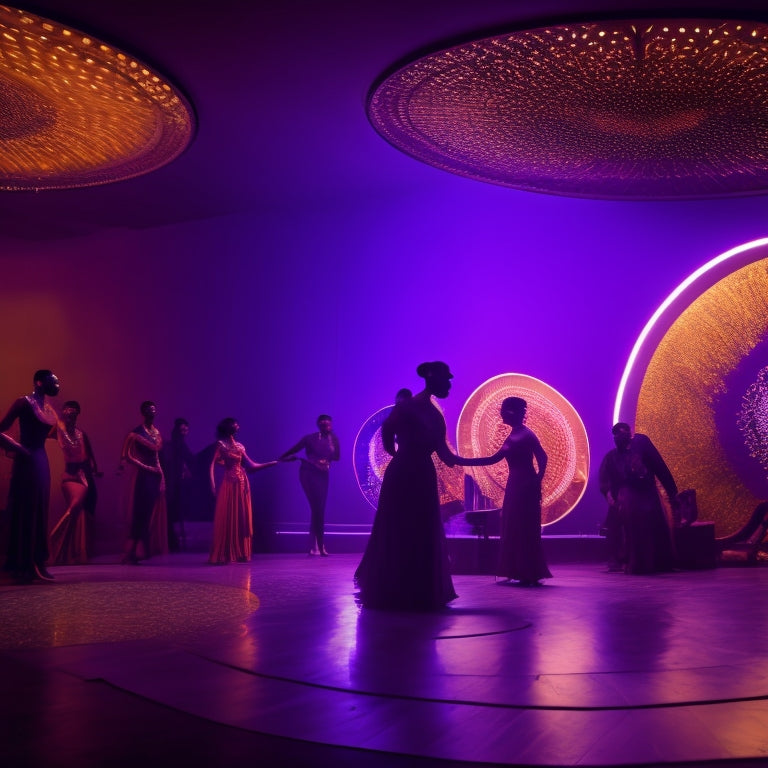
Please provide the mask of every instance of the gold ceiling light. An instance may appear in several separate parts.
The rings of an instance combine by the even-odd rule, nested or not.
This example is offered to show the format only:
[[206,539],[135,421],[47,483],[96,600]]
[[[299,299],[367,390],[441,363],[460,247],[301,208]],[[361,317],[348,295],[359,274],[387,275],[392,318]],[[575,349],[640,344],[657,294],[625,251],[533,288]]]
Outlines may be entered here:
[[762,193],[768,190],[768,23],[686,18],[576,22],[494,35],[426,55],[393,72],[370,90],[367,113],[375,129],[395,147],[429,164],[465,177],[524,190],[582,197],[622,199],[702,198]]
[[171,83],[134,57],[73,28],[14,8],[0,5],[0,190],[39,190],[92,186],[130,178],[155,170],[177,157],[189,144],[196,126],[190,105]]

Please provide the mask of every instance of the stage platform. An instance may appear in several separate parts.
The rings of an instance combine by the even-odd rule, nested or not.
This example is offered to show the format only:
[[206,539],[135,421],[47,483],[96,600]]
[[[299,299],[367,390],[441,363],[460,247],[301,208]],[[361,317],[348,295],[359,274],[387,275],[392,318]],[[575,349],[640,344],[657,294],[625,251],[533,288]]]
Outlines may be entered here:
[[[498,558],[499,539],[498,534],[498,510],[487,513],[495,524],[489,525],[472,525],[463,514],[453,515],[444,524],[453,574],[492,574]],[[604,537],[583,535],[546,535],[546,527],[542,538],[545,555],[548,563],[601,563],[607,560],[606,543]],[[336,553],[363,553],[371,530],[371,525],[327,524],[326,529],[326,545],[329,551]],[[276,525],[265,549],[277,553],[306,553],[309,538],[306,523],[296,522]],[[473,514],[485,516],[484,512]]]
[[427,615],[364,610],[355,603],[352,575],[359,560],[357,552],[321,558],[292,553],[256,555],[249,564],[207,566],[204,552],[157,557],[139,566],[124,566],[107,557],[92,565],[52,568],[56,583],[0,587],[1,752],[4,764],[14,768],[92,766],[227,766],[231,765],[432,768],[480,765],[589,766],[645,765],[730,766],[763,765],[768,751],[768,656],[765,651],[768,569],[735,567],[644,576],[609,573],[598,563],[551,563],[553,578],[537,589],[511,586],[486,575],[455,575],[458,599],[443,611]]

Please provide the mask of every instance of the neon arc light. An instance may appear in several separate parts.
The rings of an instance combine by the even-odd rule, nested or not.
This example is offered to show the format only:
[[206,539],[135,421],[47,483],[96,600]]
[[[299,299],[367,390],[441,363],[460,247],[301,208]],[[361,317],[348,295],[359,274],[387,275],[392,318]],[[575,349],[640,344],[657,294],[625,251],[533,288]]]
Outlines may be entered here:
[[621,420],[621,413],[627,386],[644,345],[647,339],[660,319],[674,302],[692,285],[703,276],[719,265],[736,256],[750,250],[768,245],[768,236],[741,245],[729,250],[714,258],[697,269],[676,288],[671,292],[654,313],[641,332],[630,354],[620,381],[613,412],[612,425]]

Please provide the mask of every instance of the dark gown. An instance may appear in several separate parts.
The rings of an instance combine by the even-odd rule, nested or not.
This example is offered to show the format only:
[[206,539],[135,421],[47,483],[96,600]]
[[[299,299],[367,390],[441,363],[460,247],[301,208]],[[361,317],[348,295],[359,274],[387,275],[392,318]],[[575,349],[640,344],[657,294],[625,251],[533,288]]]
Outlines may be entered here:
[[[129,486],[129,501],[130,519],[129,538],[142,544],[144,558],[152,555],[167,554],[168,550],[167,523],[167,516],[164,493],[161,489],[163,477],[158,473],[149,471],[132,463],[133,476]],[[137,441],[130,443],[128,448],[142,464],[153,467],[159,465],[159,452],[162,447],[162,440],[158,434],[154,436],[147,432],[142,424],[131,431],[147,440],[156,441],[157,447],[153,449]]]
[[441,608],[456,597],[450,573],[445,536],[441,520],[436,472],[431,454],[445,444],[446,427],[442,415],[431,402],[415,398],[395,407],[382,426],[383,434],[395,435],[398,448],[384,474],[371,536],[355,577],[359,590],[359,600],[366,607],[396,610],[433,610]]
[[501,539],[497,575],[527,583],[533,583],[551,576],[544,557],[541,539],[541,496],[540,485],[533,462],[534,450],[538,440],[530,430],[524,427],[522,433],[510,435],[502,449],[509,471],[501,515]]
[[[166,500],[168,531],[168,543],[170,551],[178,551],[183,543],[184,533],[184,523],[188,518],[188,509],[191,504],[192,492],[192,470],[194,466],[194,457],[183,436],[174,436],[170,441],[165,443],[160,457],[166,483]],[[176,532],[176,524],[179,524],[180,532]],[[178,540],[181,533],[182,541]]]
[[15,453],[9,490],[8,507],[10,522],[8,549],[5,569],[18,578],[25,579],[35,578],[35,569],[43,569],[48,558],[48,513],[50,494],[50,471],[45,445],[56,419],[53,409],[47,404],[44,411],[38,412],[30,403],[27,397],[18,399],[12,408],[17,414],[20,432],[19,441],[31,454]]
[[618,540],[616,556],[628,573],[639,574],[670,571],[674,565],[670,528],[666,518],[657,487],[657,479],[671,500],[677,496],[677,488],[671,472],[651,440],[645,434],[635,433],[626,451],[611,450],[604,458],[599,473],[601,490],[604,494],[610,491],[616,502],[611,522],[617,533],[608,532],[610,537]]

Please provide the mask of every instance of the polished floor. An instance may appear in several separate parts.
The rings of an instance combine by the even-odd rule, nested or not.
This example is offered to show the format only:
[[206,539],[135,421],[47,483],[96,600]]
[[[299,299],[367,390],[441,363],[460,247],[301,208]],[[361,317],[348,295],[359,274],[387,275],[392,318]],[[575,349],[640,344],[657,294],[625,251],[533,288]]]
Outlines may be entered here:
[[486,575],[455,575],[458,599],[441,614],[405,614],[365,610],[356,606],[352,581],[358,554],[337,554],[325,559],[294,554],[256,555],[250,564],[208,566],[202,553],[159,557],[137,567],[106,560],[93,565],[52,568],[56,583],[0,587],[0,763],[10,767],[199,765],[390,766],[431,768],[466,764],[568,766],[685,764],[768,765],[768,567],[733,567],[647,576],[607,573],[601,564],[551,564],[554,578],[537,588],[511,586]]

